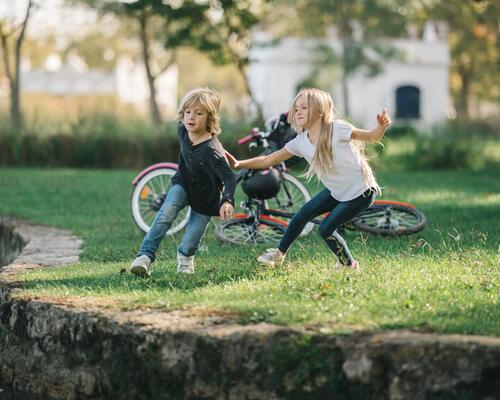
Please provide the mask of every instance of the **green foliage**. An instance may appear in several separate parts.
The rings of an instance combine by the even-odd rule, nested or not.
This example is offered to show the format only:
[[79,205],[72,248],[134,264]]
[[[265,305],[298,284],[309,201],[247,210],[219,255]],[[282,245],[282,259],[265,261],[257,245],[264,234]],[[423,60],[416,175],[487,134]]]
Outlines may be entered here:
[[178,160],[178,148],[175,124],[165,125],[162,133],[158,135],[141,123],[120,123],[115,117],[108,115],[101,115],[92,117],[81,116],[58,133],[42,136],[32,132],[21,135],[3,126],[0,131],[0,165],[9,165],[40,166],[49,167],[110,168],[139,168],[157,162],[169,160]]
[[418,129],[413,125],[409,124],[395,124],[390,126],[390,132],[388,135],[390,136],[391,140],[394,138],[409,137],[416,138],[416,136],[420,134],[419,133]]
[[468,129],[466,125],[453,124],[440,126],[433,129],[429,135],[421,135],[417,138],[415,150],[410,160],[410,166],[419,169],[453,169],[457,168],[470,169],[478,169],[484,166],[486,162],[486,158],[484,157],[485,143],[481,135]]
[[500,35],[498,24],[500,17],[500,7],[498,2],[485,0],[466,2],[458,0],[441,1],[434,0],[422,3],[421,16],[422,23],[430,19],[447,23],[448,37],[451,53],[450,63],[451,75],[451,90],[459,116],[464,117],[473,117],[470,107],[471,98],[486,99],[497,103],[500,99],[500,47],[499,43]]
[[498,129],[495,125],[489,124],[485,121],[475,122],[453,121],[433,128],[426,132],[414,125],[401,124],[390,127],[385,136],[381,145],[367,146],[366,151],[376,170],[454,169],[455,168],[476,170],[483,168],[500,167],[500,139]]
[[206,53],[217,66],[232,63],[239,65],[245,65],[249,63],[248,52],[251,44],[250,35],[251,30],[259,21],[262,16],[264,1],[231,1],[223,1],[217,6],[196,15],[191,14],[190,19],[185,21],[184,25],[166,40],[166,47],[176,47],[182,45],[188,45]]
[[[141,168],[157,162],[168,161],[177,162],[179,146],[176,132],[177,122],[165,123],[160,133],[155,132],[143,122],[134,120],[122,122],[113,115],[103,113],[90,116],[83,115],[61,127],[59,132],[39,136],[34,130],[20,136],[7,125],[0,124],[0,166],[8,166],[74,167],[79,168]],[[252,126],[247,121],[223,116],[221,123],[222,132],[220,139],[228,151],[238,153],[246,150],[237,144],[237,139],[248,134]]]

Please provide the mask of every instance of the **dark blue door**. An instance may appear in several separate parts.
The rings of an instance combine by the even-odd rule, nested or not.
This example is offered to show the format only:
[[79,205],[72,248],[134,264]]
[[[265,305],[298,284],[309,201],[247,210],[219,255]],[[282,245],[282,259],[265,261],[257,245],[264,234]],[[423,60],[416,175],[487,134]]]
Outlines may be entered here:
[[396,89],[396,118],[405,119],[411,119],[420,118],[420,89],[414,86],[402,86]]

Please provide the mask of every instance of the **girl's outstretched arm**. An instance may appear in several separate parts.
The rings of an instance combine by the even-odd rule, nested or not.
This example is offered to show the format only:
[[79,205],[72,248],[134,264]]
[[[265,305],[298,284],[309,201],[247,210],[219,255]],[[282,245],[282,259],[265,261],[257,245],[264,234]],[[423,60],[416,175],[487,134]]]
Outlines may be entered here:
[[231,167],[234,168],[261,169],[265,169],[284,161],[289,159],[294,156],[284,148],[281,149],[270,154],[266,156],[260,156],[249,159],[243,160],[237,160],[233,155],[226,151],[226,156]]
[[387,128],[391,123],[391,120],[389,116],[386,107],[382,113],[377,114],[377,127],[371,130],[364,130],[356,128],[353,129],[351,139],[359,140],[371,143],[376,143],[380,141],[384,135]]

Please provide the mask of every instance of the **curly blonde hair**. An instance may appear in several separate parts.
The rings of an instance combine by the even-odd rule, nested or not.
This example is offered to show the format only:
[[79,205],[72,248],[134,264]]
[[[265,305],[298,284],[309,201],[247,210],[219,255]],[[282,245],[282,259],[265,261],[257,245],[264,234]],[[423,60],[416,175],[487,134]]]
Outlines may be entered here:
[[176,116],[176,121],[182,121],[184,116],[185,110],[190,107],[195,105],[199,105],[207,111],[207,131],[211,133],[214,137],[221,133],[219,113],[220,101],[220,95],[216,92],[208,88],[197,88],[187,93],[182,100]]

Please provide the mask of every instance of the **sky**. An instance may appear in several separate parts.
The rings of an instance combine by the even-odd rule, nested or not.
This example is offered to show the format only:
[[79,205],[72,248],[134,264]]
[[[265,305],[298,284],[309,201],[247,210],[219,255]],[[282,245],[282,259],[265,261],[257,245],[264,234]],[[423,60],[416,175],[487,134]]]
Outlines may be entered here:
[[[33,0],[34,4],[31,14],[28,26],[28,33],[30,36],[39,34],[43,34],[49,31],[55,32],[62,35],[74,35],[96,20],[96,13],[89,10],[83,7],[67,6],[63,0]],[[28,0],[0,0],[0,18],[8,21],[17,25],[21,23],[24,17]]]

